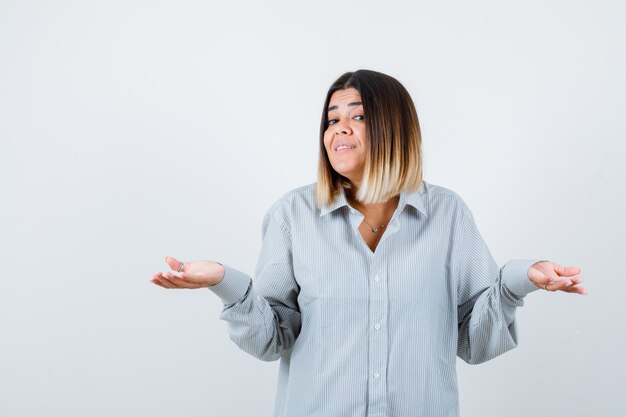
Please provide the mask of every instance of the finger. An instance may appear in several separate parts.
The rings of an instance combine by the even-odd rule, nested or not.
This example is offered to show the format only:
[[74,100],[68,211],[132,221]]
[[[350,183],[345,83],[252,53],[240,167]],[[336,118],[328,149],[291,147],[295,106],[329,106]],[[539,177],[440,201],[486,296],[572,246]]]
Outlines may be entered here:
[[152,281],[155,284],[162,287],[167,289],[172,288],[171,285],[165,283],[166,280],[159,278],[153,278]]
[[159,280],[159,273],[155,273],[150,280],[153,284],[160,286],[164,288],[166,288]]
[[158,278],[158,280],[162,283],[168,288],[178,288],[178,287],[166,274],[168,273],[162,273]]
[[567,282],[568,284],[571,283],[570,285],[573,285],[581,283],[583,280],[583,278],[581,276],[577,275],[575,276],[568,277],[566,278],[562,277],[558,277],[556,280],[557,283],[562,282]]
[[580,286],[572,286],[563,290],[564,291],[570,293],[577,293],[581,295],[587,295],[588,293],[588,291],[584,288]]
[[163,284],[158,278],[156,278],[151,280],[154,284],[160,286],[160,287],[168,289],[168,287]]
[[582,287],[575,287],[583,281],[581,277],[577,276],[572,278],[565,279],[561,278],[557,279],[552,279],[547,285],[547,290],[552,291],[579,292],[578,288]]
[[181,269],[181,264],[183,267],[183,271],[187,268],[186,264],[172,257],[166,256],[165,259],[168,264],[172,270],[176,271],[180,271],[178,270]]
[[554,282],[550,285],[548,285],[549,290],[552,291],[556,291],[563,290],[572,286],[574,283],[572,280],[568,279],[563,279],[565,280],[561,280]]
[[561,286],[561,282],[558,282],[554,279],[550,279],[545,282],[542,286],[545,290],[553,292],[553,291],[557,291]]
[[584,288],[578,285],[573,285],[562,289],[561,291],[563,291],[569,293],[577,293],[583,295],[587,295],[588,293],[588,291]]
[[[197,283],[199,278],[194,274],[190,272],[185,272],[184,270],[180,272],[176,271],[172,272],[166,272],[168,278],[173,277],[181,279],[184,281],[193,283]],[[184,263],[184,269],[188,269],[189,263]]]
[[565,266],[555,265],[554,268],[555,272],[560,276],[571,276],[576,275],[580,273],[580,269],[578,267],[572,266]]
[[166,278],[166,279],[179,288],[199,288],[202,286],[196,283],[191,282],[181,274],[177,274],[166,272],[163,274]]
[[548,291],[556,291],[556,290],[559,285],[560,278],[556,275],[552,275],[545,278],[541,285],[542,288]]

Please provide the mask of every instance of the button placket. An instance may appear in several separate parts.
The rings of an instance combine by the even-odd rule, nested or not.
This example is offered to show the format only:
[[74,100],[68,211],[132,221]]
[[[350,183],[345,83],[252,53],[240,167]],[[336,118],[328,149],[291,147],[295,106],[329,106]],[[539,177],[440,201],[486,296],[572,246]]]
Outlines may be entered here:
[[384,259],[385,246],[379,243],[379,249],[375,254],[376,261],[371,265],[371,273],[370,277],[372,284],[369,288],[370,309],[369,310],[369,322],[372,330],[369,333],[369,360],[370,364],[369,375],[369,393],[368,397],[369,415],[383,415],[387,407],[386,402],[386,397],[387,389],[385,375],[387,364],[388,349],[386,332],[382,325],[387,319],[388,300],[387,287],[383,274],[385,273],[384,265],[381,265],[380,259]]

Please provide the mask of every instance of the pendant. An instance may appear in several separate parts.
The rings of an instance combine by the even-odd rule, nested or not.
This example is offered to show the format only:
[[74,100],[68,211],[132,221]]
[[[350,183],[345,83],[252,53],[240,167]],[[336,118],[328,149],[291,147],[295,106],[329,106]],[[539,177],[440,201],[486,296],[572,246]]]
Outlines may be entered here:
[[375,226],[373,229],[372,227],[372,232],[377,232],[378,230],[377,226],[376,228]]

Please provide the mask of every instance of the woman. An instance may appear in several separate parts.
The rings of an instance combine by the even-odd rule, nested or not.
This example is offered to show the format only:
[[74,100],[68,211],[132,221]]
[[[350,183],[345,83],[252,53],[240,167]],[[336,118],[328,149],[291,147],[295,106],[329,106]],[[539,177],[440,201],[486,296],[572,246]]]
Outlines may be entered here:
[[165,288],[209,288],[225,303],[220,318],[229,322],[229,336],[241,349],[264,361],[281,359],[275,413],[275,417],[352,416],[423,417],[459,416],[455,362],[457,355],[470,364],[485,362],[517,346],[516,308],[523,305],[523,297],[537,289],[584,294],[578,267],[563,267],[547,260],[511,260],[499,269],[477,229],[471,211],[457,193],[422,180],[421,138],[417,115],[410,95],[396,79],[378,72],[363,70],[343,74],[329,89],[322,114],[319,165],[317,182],[287,192],[269,208],[262,223],[262,247],[254,278],[230,266],[210,261],[183,262],[167,256],[166,261],[175,272],[156,273],[151,281]]

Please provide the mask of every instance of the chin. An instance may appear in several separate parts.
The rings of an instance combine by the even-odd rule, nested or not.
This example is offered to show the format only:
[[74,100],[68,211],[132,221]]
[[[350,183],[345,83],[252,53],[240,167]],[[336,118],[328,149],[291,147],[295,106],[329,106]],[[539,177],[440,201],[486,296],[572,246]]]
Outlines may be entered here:
[[354,182],[354,178],[358,177],[352,171],[348,172],[343,172],[337,171],[337,173],[351,181],[353,184]]

